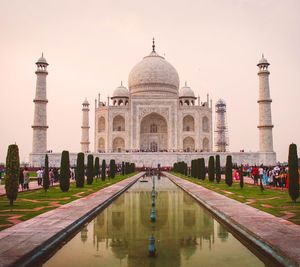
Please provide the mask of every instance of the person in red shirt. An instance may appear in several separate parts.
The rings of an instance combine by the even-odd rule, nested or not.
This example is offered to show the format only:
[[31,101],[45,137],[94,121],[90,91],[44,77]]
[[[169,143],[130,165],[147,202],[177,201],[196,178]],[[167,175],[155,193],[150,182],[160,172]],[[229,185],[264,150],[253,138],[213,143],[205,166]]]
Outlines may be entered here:
[[252,175],[254,180],[254,184],[258,184],[258,170],[257,166],[254,166],[252,169]]

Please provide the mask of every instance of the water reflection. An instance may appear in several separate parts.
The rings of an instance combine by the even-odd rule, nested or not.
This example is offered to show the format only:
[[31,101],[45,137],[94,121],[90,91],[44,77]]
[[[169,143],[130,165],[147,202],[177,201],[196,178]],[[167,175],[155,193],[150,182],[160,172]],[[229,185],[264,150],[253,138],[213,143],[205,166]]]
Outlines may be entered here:
[[[80,233],[80,241],[75,237],[51,258],[45,265],[50,266],[59,266],[59,257],[68,257],[68,253],[73,252],[69,266],[79,266],[79,262],[88,261],[87,266],[109,266],[144,266],[233,266],[263,266],[259,260],[241,244],[222,226],[212,218],[210,214],[200,207],[194,199],[176,186],[166,178],[156,179],[156,208],[157,216],[155,224],[150,221],[151,207],[151,198],[152,182],[144,183],[138,182],[129,190],[123,194],[93,220],[89,225],[84,227]],[[157,257],[153,258],[148,257],[148,240],[152,233],[156,238]],[[74,250],[77,245],[87,253],[76,260]]]

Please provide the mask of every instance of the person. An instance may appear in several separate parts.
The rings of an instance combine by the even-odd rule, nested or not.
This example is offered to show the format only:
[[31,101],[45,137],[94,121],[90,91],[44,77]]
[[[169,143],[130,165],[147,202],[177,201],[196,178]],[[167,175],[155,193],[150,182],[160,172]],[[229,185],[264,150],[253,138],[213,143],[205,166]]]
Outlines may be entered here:
[[42,185],[43,171],[44,170],[40,169],[37,171],[37,179],[38,185]]
[[53,186],[54,182],[54,174],[53,169],[50,169],[49,174],[49,181],[51,186]]
[[27,167],[25,167],[23,172],[24,180],[24,189],[25,189],[29,190],[29,186],[30,180],[29,172]]
[[263,176],[264,170],[263,165],[261,165],[258,170],[259,180],[260,178],[260,182],[261,184],[263,180]]
[[254,181],[254,184],[258,184],[258,169],[256,165],[252,168],[252,173]]
[[19,185],[21,185],[21,189],[23,192],[24,188],[24,180],[23,169],[20,168],[19,179]]

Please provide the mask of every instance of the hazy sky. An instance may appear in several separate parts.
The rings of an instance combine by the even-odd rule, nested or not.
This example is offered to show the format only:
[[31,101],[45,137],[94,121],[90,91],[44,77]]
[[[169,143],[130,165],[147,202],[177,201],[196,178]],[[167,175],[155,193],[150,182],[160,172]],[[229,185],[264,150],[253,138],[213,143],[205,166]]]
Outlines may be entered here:
[[0,105],[1,123],[0,162],[4,162],[9,144],[16,142],[19,146],[21,159],[27,161],[32,145],[32,130],[36,74],[36,67],[35,63],[43,51],[49,64],[48,87],[48,148],[60,153],[64,148],[74,153],[80,151],[81,125],[81,104],[86,96],[92,105],[90,120],[91,127],[90,138],[93,149],[94,109],[94,99],[99,91],[104,101],[122,81],[127,87],[128,75],[133,66],[151,51],[152,37],[156,37],[156,51],[164,56],[178,70],[181,86],[185,80],[202,99],[209,93],[214,102],[223,97],[228,105],[228,118],[230,145],[229,150],[236,151],[242,150],[258,151],[258,88],[257,63],[263,52],[270,63],[270,85],[272,104],[274,148],[280,161],[287,160],[288,146],[292,141],[300,146],[299,100],[300,96],[300,0],[220,0],[150,1],[54,0],[49,1],[33,0],[0,0]]

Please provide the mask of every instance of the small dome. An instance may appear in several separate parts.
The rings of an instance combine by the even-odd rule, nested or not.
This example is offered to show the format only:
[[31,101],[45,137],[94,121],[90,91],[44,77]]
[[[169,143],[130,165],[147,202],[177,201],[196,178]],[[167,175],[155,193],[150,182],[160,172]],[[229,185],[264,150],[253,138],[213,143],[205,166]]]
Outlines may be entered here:
[[82,104],[83,105],[89,105],[89,103],[86,97],[84,101]]
[[43,52],[42,55],[38,60],[36,63],[39,64],[37,63],[41,64],[40,63],[48,65],[47,61],[46,60],[43,56]]
[[226,106],[226,102],[222,99],[220,99],[216,102],[216,106]]
[[185,86],[182,87],[179,92],[179,97],[188,97],[195,98],[195,95],[193,90],[185,83]]
[[257,65],[269,65],[268,61],[266,61],[268,60],[264,58],[264,54],[262,54],[262,57]]
[[127,98],[129,97],[129,93],[127,88],[126,87],[122,85],[122,82],[121,85],[114,90],[112,98],[113,96],[113,98],[116,97],[127,97]]

